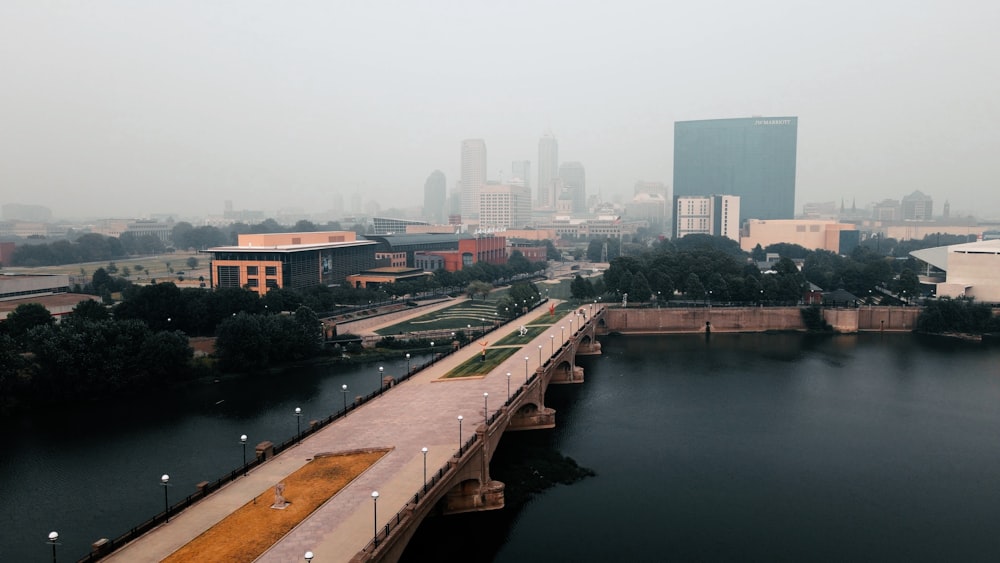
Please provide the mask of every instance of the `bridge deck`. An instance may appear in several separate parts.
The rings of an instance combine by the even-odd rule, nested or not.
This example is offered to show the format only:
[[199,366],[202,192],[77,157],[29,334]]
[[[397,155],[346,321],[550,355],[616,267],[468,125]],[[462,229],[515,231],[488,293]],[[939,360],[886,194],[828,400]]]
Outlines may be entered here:
[[[393,448],[390,452],[331,499],[260,557],[261,562],[299,561],[308,549],[323,561],[348,561],[368,544],[374,534],[372,491],[379,491],[378,524],[381,529],[404,506],[423,485],[423,447],[428,447],[427,464],[428,476],[433,475],[457,453],[459,438],[457,415],[463,415],[462,440],[470,438],[484,419],[484,392],[488,392],[490,414],[499,409],[507,398],[507,372],[511,372],[510,393],[525,383],[525,355],[532,374],[539,366],[537,348],[540,343],[548,353],[551,342],[548,330],[524,345],[525,353],[512,355],[485,377],[443,380],[437,378],[480,352],[480,346],[471,345],[429,367],[388,392],[333,423],[234,482],[135,541],[110,555],[108,561],[151,562],[159,561],[289,475],[317,454],[367,448]],[[497,338],[549,313],[544,307],[524,318],[519,318],[496,331]],[[294,503],[296,490],[285,490],[285,496]],[[338,410],[340,405],[333,404],[330,412]]]

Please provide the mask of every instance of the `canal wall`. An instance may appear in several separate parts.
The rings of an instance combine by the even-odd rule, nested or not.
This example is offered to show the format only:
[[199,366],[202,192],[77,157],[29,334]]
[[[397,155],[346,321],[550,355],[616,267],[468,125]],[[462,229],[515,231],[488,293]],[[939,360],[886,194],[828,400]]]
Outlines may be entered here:
[[[808,330],[802,318],[800,307],[700,307],[696,308],[681,308],[607,309],[602,329],[626,334],[647,333],[693,333],[706,332],[707,326],[714,332],[804,331]],[[822,309],[823,318],[835,331],[846,333],[862,331],[912,331],[921,308],[915,307],[865,307],[861,308],[836,308]]]

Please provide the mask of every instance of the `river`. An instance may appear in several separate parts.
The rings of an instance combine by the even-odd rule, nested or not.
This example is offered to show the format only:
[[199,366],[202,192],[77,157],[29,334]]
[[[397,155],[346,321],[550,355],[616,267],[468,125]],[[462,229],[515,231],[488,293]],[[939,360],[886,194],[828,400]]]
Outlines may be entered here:
[[[755,560],[780,561],[888,561],[993,560],[1000,549],[1000,486],[1000,349],[904,334],[815,337],[798,334],[717,334],[712,336],[622,337],[604,339],[604,355],[579,360],[586,371],[586,384],[550,387],[547,403],[558,411],[556,429],[506,434],[492,466],[495,479],[514,474],[513,465],[542,451],[563,453],[597,474],[572,484],[551,487],[521,506],[494,512],[432,518],[418,532],[406,560],[522,562],[551,560],[708,561]],[[296,370],[293,374],[228,379],[145,401],[127,400],[69,410],[42,409],[0,426],[5,452],[0,458],[0,561],[48,561],[52,554],[44,539],[51,530],[60,531],[60,560],[76,560],[100,537],[114,537],[162,509],[161,473],[172,475],[172,500],[194,491],[196,482],[215,479],[241,464],[240,433],[250,434],[251,445],[263,440],[282,441],[296,434],[295,406],[302,407],[305,419],[322,417],[342,408],[341,384],[348,383],[352,396],[374,390],[378,380],[376,365]],[[406,365],[401,361],[385,363],[387,373]],[[517,482],[508,482],[508,498],[516,497]]]

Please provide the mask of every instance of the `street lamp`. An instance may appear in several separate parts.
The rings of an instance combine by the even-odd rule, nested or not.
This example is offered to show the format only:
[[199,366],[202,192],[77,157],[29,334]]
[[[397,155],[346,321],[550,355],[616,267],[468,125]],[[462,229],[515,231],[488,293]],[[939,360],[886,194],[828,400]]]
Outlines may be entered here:
[[554,334],[550,334],[550,354],[554,356]]
[[459,425],[459,451],[461,456],[463,451],[462,434],[462,426],[463,416],[458,414],[457,418]]
[[410,353],[406,353],[405,358],[406,356],[407,366],[407,374],[411,373],[410,372],[410,360],[411,356]]
[[343,408],[345,416],[346,416],[347,412],[346,395],[347,396],[348,387],[345,383],[341,387],[343,398]]
[[300,427],[302,412],[300,407],[296,407],[294,413],[297,423],[297,440],[301,441],[301,427]]
[[240,436],[240,443],[242,444],[243,456],[243,460],[244,476],[248,475],[247,474],[246,450],[246,447],[248,436],[244,434]]
[[373,541],[375,546],[377,547],[378,526],[377,519],[377,502],[379,495],[378,491],[374,491],[370,494],[373,500],[373,511],[374,533]]
[[573,332],[573,326],[574,318],[571,317],[569,320],[571,336],[572,338]]
[[383,375],[384,373],[384,368],[385,367],[381,366],[378,369],[378,376],[379,374],[378,382],[378,386],[377,388],[380,392],[384,383]]
[[422,450],[423,457],[423,489],[426,494],[427,488],[427,458],[428,448],[423,446]]
[[46,543],[52,544],[52,557],[53,563],[56,563],[56,546],[60,544],[57,542],[59,535],[56,531],[51,531],[48,535],[48,539]]
[[483,394],[484,398],[484,421],[488,422],[489,417],[488,414],[488,398],[489,394],[488,392],[484,392]]
[[507,379],[507,393],[508,401],[510,398],[510,383],[511,373],[507,371],[506,375]]
[[481,330],[484,335],[485,333],[485,318],[483,317],[481,317]]
[[540,367],[542,364],[542,346],[540,343],[538,346],[539,362]]
[[164,493],[166,522],[169,522],[169,503],[168,498],[169,476],[168,474],[163,474],[161,477],[161,484],[163,487]]
[[307,563],[311,563],[312,559],[313,559],[314,555],[312,551],[306,551],[304,555],[304,558]]
[[524,357],[525,363],[525,383],[527,383],[529,379],[528,368],[528,364],[529,358],[530,357],[526,356]]
[[561,342],[565,342],[565,336],[564,332],[565,330],[565,326],[562,326],[560,327],[561,331]]

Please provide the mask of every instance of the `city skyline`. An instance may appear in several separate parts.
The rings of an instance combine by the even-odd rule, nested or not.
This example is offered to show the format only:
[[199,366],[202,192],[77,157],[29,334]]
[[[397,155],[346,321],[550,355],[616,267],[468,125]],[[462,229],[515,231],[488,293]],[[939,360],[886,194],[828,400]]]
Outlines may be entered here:
[[[1000,150],[1000,117],[992,101],[1000,88],[990,54],[1000,46],[990,24],[1000,18],[1000,6],[962,1],[960,6],[842,3],[833,7],[776,1],[762,6],[663,6],[657,3],[588,4],[532,3],[530,19],[514,6],[400,3],[387,10],[361,4],[347,10],[317,2],[282,8],[252,0],[237,5],[180,3],[153,5],[104,2],[74,5],[11,0],[0,7],[0,69],[8,79],[1,93],[0,201],[50,207],[56,217],[216,214],[227,199],[246,209],[326,209],[359,193],[388,207],[420,206],[426,174],[438,168],[451,180],[461,177],[455,147],[466,138],[483,138],[491,149],[485,179],[500,180],[515,160],[537,162],[539,136],[550,130],[558,135],[561,162],[578,161],[587,166],[587,193],[627,196],[636,180],[672,182],[673,122],[771,115],[799,116],[796,213],[803,203],[845,199],[863,205],[919,190],[950,206],[952,216],[1000,217],[1000,198],[992,156]],[[482,21],[497,29],[517,29],[517,41],[481,41]]]

